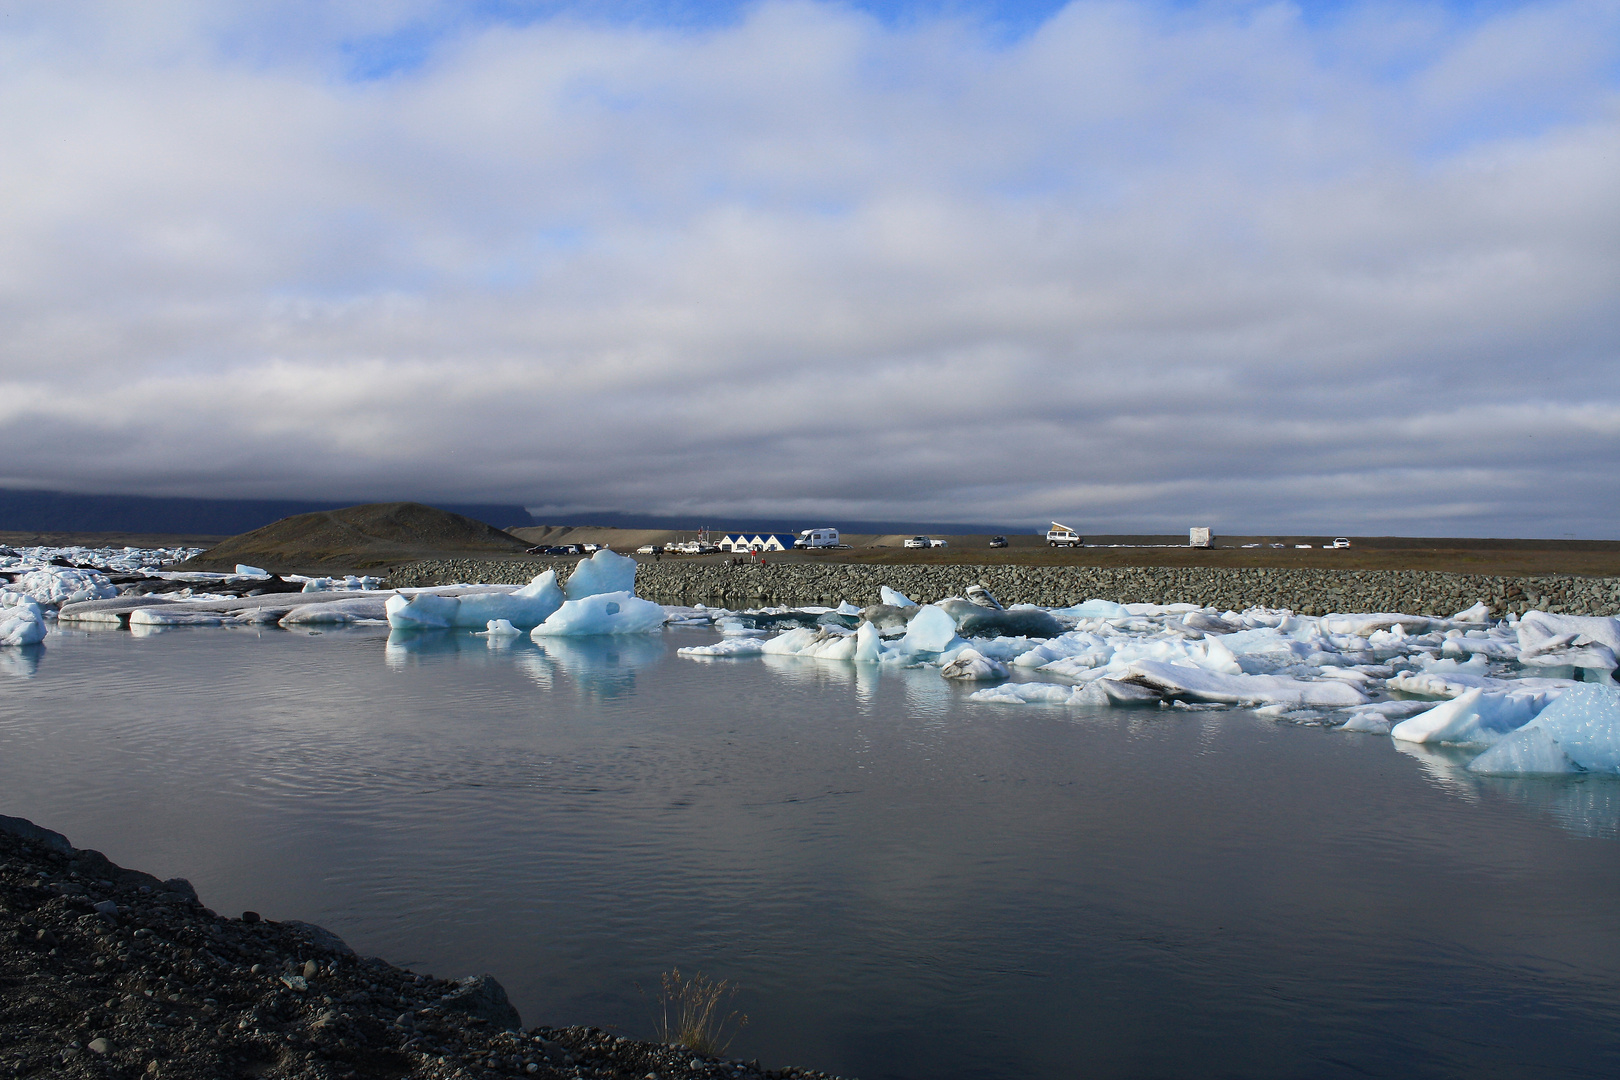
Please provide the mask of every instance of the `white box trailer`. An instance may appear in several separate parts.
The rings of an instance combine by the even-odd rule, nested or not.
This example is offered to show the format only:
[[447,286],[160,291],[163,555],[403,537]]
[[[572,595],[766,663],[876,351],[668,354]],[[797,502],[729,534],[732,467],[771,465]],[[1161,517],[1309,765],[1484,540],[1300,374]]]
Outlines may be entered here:
[[1212,529],[1207,527],[1194,527],[1189,530],[1189,546],[1195,548],[1208,548],[1212,546]]

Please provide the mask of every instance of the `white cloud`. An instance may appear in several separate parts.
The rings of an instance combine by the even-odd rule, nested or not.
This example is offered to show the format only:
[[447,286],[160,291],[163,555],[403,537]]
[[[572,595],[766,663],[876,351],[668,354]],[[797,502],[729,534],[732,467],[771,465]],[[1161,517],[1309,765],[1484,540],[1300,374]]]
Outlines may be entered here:
[[[1192,518],[1221,527],[1612,535],[1617,498],[1620,253],[1620,4],[1532,4],[1472,19],[1402,6],[1355,6],[1335,20],[1306,20],[1287,5],[1072,4],[1027,37],[1007,43],[966,21],[881,22],[836,4],[761,3],[734,24],[687,30],[556,17],[523,25],[456,25],[432,4],[292,7],[280,22],[201,2],[152,8],[37,6],[0,24],[0,297],[0,483],[142,493],[511,501],[653,512],[1009,522],[1072,518],[1090,529],[1179,528]],[[424,62],[371,82],[347,78],[348,41],[433,25]]]

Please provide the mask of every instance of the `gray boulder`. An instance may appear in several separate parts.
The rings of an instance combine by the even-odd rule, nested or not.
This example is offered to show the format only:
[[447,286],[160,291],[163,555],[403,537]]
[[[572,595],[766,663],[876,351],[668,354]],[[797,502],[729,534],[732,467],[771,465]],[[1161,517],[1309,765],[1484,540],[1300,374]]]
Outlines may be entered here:
[[511,1004],[501,984],[490,975],[485,974],[461,979],[456,989],[441,998],[439,1004],[444,1009],[458,1011],[480,1018],[508,1030],[522,1030],[522,1022],[519,1013]]

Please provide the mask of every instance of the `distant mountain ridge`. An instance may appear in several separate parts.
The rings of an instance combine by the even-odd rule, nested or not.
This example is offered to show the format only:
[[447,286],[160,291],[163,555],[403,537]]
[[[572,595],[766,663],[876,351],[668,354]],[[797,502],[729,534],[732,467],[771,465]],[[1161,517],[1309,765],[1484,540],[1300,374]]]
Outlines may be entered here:
[[[31,532],[94,532],[229,536],[245,533],[294,515],[341,509],[355,504],[351,501],[213,499],[110,495],[91,495],[50,491],[0,489],[0,531]],[[531,525],[528,512],[519,505],[432,503],[438,509],[478,521],[498,529]]]

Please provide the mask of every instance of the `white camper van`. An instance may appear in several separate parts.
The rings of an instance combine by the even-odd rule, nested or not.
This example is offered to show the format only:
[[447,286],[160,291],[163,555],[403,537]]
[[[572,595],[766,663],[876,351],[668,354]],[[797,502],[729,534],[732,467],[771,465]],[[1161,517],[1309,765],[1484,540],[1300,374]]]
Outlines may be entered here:
[[831,527],[823,527],[803,530],[795,542],[794,547],[803,549],[818,548],[835,548],[840,546],[840,537],[838,529]]
[[1052,527],[1045,535],[1049,546],[1056,547],[1060,546],[1077,547],[1084,545],[1084,539],[1071,528],[1053,520]]

